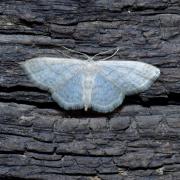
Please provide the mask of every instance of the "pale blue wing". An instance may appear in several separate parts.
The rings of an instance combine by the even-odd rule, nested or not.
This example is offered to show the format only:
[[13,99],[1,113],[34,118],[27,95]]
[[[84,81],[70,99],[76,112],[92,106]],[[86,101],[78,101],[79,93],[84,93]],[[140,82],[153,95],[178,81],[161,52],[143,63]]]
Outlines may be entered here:
[[41,57],[37,57],[39,58],[34,58],[23,62],[23,66],[31,78],[40,88],[48,90],[52,88],[53,91],[53,89],[57,84],[58,83],[60,85],[64,83],[65,83],[66,79],[68,79],[79,71],[79,64],[81,64],[81,61],[63,58],[59,58]]
[[82,82],[83,75],[82,73],[78,73],[78,74],[74,76],[66,82],[63,86],[59,86],[57,85],[53,91],[52,96],[52,97],[59,105],[65,109],[69,110],[70,109],[81,109],[84,107],[84,103],[82,99],[83,95],[83,91]]
[[121,93],[120,89],[110,80],[102,74],[101,73],[97,73],[95,78],[94,81],[93,90],[92,88],[91,103],[92,109],[99,112],[105,112],[103,113],[109,112],[113,110],[123,102],[124,97],[123,93]]
[[56,58],[40,57],[38,58],[34,58],[24,62],[23,65],[28,74],[35,84],[42,89],[49,90],[52,94],[53,99],[58,102],[58,104],[65,108],[66,109],[74,109],[79,107],[83,107],[82,95],[83,91],[82,86],[82,79],[81,66],[82,62],[79,60],[70,59],[62,58]]
[[152,84],[159,76],[160,74],[160,70],[152,65],[141,62],[131,61],[99,61],[98,64],[101,68],[101,73],[106,77],[116,84],[125,95],[129,95],[141,92],[147,90]]
[[159,77],[160,73],[159,69],[151,65],[144,63],[132,61],[99,61],[97,63],[99,71],[96,75],[92,92],[92,108],[97,111],[102,112],[110,112],[122,103],[125,95],[129,95],[147,90],[158,77]]

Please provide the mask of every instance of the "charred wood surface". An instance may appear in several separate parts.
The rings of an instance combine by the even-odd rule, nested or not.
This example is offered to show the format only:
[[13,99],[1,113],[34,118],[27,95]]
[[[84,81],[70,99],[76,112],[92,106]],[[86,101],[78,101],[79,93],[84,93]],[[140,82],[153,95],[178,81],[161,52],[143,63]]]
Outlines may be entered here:
[[[42,0],[38,1],[1,0],[0,5],[0,179],[15,179],[64,180],[145,180],[176,180],[180,179],[180,4],[178,0],[128,0],[124,1],[90,0]],[[92,55],[119,46],[120,50],[114,59],[140,61],[152,64],[160,68],[161,76],[150,89],[143,93],[126,98],[122,106],[118,108],[113,112],[108,114],[99,114],[94,112],[74,111],[66,111],[59,107],[51,98],[50,94],[35,87],[19,64],[23,61],[38,56],[50,56],[63,57],[57,50],[65,52],[60,45]],[[84,58],[75,54],[70,54],[74,57]]]

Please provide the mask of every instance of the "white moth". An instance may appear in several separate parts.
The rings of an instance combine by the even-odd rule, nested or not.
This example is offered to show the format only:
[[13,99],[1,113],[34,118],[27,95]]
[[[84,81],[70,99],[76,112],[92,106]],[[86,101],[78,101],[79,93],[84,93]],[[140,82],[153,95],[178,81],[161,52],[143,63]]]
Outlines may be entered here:
[[63,108],[67,110],[76,109],[83,109],[87,110],[90,108],[95,111],[105,113],[113,111],[117,107],[122,104],[125,95],[130,95],[144,91],[148,89],[152,84],[160,75],[160,70],[153,66],[142,62],[130,61],[103,61],[105,60],[94,61],[93,58],[88,57],[88,60],[83,60],[72,58],[39,57],[28,60],[23,63],[23,66],[33,82],[41,89],[48,90],[52,94],[52,98]]

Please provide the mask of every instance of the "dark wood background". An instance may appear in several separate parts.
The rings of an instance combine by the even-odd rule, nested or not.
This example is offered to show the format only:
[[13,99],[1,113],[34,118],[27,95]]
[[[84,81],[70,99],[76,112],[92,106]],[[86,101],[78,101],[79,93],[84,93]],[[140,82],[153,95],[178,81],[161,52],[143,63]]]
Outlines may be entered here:
[[[75,0],[0,0],[0,7],[0,179],[22,179],[57,180],[158,180],[172,180],[180,179],[180,4],[179,0]],[[20,66],[20,62],[40,55],[63,56],[55,50],[61,49],[61,45],[92,55],[96,53],[116,47],[120,47],[120,51],[114,58],[147,62],[161,68],[161,76],[149,90],[138,95],[127,97],[122,105],[113,112],[108,114],[86,113],[82,111],[65,111],[58,106],[47,92],[40,90],[29,80]]]

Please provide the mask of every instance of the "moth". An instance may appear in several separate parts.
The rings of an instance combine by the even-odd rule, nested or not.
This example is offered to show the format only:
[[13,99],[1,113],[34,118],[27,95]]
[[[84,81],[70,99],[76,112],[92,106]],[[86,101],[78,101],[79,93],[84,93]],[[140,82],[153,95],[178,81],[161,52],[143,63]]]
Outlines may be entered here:
[[67,110],[83,109],[87,112],[88,108],[98,112],[105,113],[113,111],[116,108],[121,105],[126,95],[130,95],[138,93],[147,90],[160,75],[160,70],[152,65],[141,62],[133,61],[128,61],[112,60],[104,61],[108,58],[96,61],[93,60],[95,56],[101,54],[99,53],[92,57],[87,56],[87,60],[83,60],[75,58],[65,58],[45,57],[41,57],[33,58],[22,63],[22,65],[32,81],[36,85],[41,89],[49,91],[51,94],[53,99],[57,102],[59,106]]

